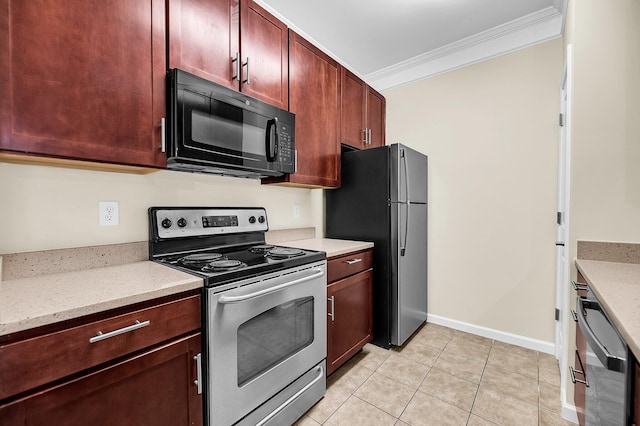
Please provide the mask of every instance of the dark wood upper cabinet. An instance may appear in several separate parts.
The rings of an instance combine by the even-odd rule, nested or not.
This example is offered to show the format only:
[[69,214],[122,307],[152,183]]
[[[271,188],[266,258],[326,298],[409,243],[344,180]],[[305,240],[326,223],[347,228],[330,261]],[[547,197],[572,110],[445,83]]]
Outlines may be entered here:
[[341,143],[360,149],[382,146],[385,144],[385,112],[386,102],[383,96],[346,68],[341,67],[341,134],[340,139]]
[[251,0],[168,0],[168,12],[169,68],[179,68],[206,79],[239,91],[284,109],[288,109],[288,35],[286,25]]
[[297,154],[297,170],[295,174],[287,175],[282,178],[262,180],[266,183],[280,183],[313,187],[339,187],[340,171],[340,146],[339,142],[340,122],[340,71],[338,63],[305,39],[289,29],[289,82],[290,111],[296,115],[296,127],[295,142]]
[[230,88],[239,89],[238,79],[235,78],[235,68],[231,61],[239,50],[239,20],[240,6],[238,0],[168,0],[168,20],[169,68],[178,68]]
[[165,114],[165,73],[166,69],[165,38],[165,0],[114,0],[107,2],[92,2],[32,0],[28,1],[0,0],[0,151],[31,154],[139,166],[166,167],[166,155],[161,150],[161,119]]
[[385,146],[385,134],[386,100],[381,94],[371,87],[367,85],[367,94],[366,98],[367,112],[367,128],[369,131],[369,147]]
[[366,83],[345,68],[341,66],[341,143],[360,149],[365,148],[366,128]]

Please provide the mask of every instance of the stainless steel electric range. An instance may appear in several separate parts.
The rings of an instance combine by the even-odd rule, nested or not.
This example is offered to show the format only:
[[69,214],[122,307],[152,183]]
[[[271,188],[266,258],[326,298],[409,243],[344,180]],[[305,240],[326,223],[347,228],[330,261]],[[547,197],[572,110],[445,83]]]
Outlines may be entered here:
[[324,395],[326,387],[326,253],[265,244],[265,234],[268,229],[266,211],[262,208],[152,207],[149,211],[149,251],[151,260],[204,278],[203,308],[205,420],[208,425],[274,425],[291,424]]

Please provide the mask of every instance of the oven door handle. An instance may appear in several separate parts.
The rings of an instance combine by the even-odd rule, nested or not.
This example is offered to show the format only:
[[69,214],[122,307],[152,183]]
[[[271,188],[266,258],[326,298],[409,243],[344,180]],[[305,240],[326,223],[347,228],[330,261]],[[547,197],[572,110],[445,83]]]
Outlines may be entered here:
[[[609,370],[620,372],[624,372],[626,359],[617,356],[611,353],[600,341],[593,331],[586,318],[586,309],[601,311],[604,315],[601,305],[598,301],[581,298],[579,297],[577,301],[578,315],[578,324],[584,336],[594,353],[603,365]],[[610,331],[617,334],[617,332],[610,323]],[[609,321],[606,315],[605,318]]]
[[312,280],[323,276],[325,273],[323,269],[313,269],[314,273],[310,275],[291,281],[244,295],[234,296],[222,295],[217,302],[225,304],[237,303],[246,301],[272,293],[288,287]]

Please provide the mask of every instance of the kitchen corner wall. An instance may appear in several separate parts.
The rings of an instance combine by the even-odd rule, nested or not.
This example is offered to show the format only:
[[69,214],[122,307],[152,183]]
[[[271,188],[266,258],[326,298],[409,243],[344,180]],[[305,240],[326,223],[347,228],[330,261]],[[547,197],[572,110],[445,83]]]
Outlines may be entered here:
[[556,207],[559,93],[563,64],[563,46],[561,38],[425,80],[383,92],[387,100],[387,143],[401,142],[429,155],[429,225],[428,229],[429,271],[429,314],[538,341],[550,350],[554,340],[555,278],[555,217]]
[[[146,175],[137,175],[79,170],[39,166],[0,163],[0,254],[122,243],[148,240],[147,208],[151,206],[256,206],[266,207],[270,229],[316,227],[318,236],[323,234],[323,191],[262,185],[256,180],[168,171],[161,171]],[[119,201],[119,226],[98,226],[98,201]],[[299,205],[301,212],[299,219],[293,216],[293,204]]]
[[[577,277],[573,261],[577,256],[577,240],[624,242],[640,243],[640,25],[640,3],[636,0],[621,0],[613,2],[593,0],[570,0],[565,21],[565,45],[571,44],[573,52],[573,78],[570,203],[569,221],[570,267],[572,278]],[[566,319],[569,323],[567,337],[566,360],[572,366],[574,357],[575,327],[566,308]],[[565,400],[568,405],[574,405],[573,385],[566,373],[564,386],[566,390]],[[575,292],[570,290],[569,307],[575,306]]]

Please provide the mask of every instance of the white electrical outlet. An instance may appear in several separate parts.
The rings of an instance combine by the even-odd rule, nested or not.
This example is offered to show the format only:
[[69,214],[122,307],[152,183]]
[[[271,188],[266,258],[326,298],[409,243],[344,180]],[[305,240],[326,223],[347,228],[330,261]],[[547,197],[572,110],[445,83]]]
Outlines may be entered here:
[[113,201],[105,202],[101,201],[99,204],[99,226],[115,226],[119,225],[119,204],[117,201]]
[[300,205],[296,204],[294,204],[293,207],[293,217],[297,219],[298,218],[300,218]]

